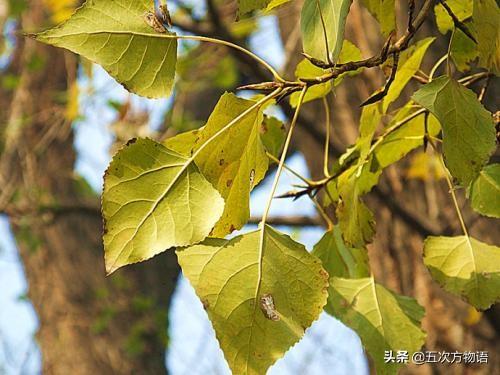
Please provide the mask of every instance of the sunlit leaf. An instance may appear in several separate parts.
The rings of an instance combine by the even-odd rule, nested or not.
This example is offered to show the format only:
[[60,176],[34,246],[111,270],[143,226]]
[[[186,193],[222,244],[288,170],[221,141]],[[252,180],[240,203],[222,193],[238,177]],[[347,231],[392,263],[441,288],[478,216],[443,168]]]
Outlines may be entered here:
[[471,185],[469,193],[472,207],[478,212],[484,215],[492,217],[500,218],[500,164],[492,164],[485,167],[480,173],[477,179]]
[[268,11],[269,11],[277,7],[287,3],[291,1],[292,0],[271,0],[268,5],[266,9]]
[[399,368],[404,364],[395,362],[385,363],[384,358],[385,351],[392,351],[397,352],[401,350],[408,351],[410,359],[414,352],[419,350],[425,342],[425,334],[421,328],[421,321],[424,315],[424,310],[414,299],[396,294],[375,282],[373,278],[349,279],[333,277],[330,281],[329,294],[334,316],[351,328],[359,335],[364,347],[373,360],[378,375],[397,374]]
[[457,178],[463,186],[467,186],[475,179],[495,148],[495,131],[491,115],[478,100],[474,92],[466,88],[453,79],[443,76],[422,87],[419,91],[414,94],[413,99],[434,114],[439,121],[443,131],[443,150],[446,164],[452,175]]
[[[229,129],[218,137],[217,142],[203,150],[195,159],[196,164],[203,174],[220,193],[226,202],[223,215],[213,230],[212,235],[216,237],[222,237],[236,229],[240,229],[247,221],[249,217],[249,198],[251,190],[264,178],[269,162],[260,135],[261,128],[264,120],[263,108],[256,108],[239,120]],[[220,99],[203,129],[199,133],[195,145],[195,150],[197,149],[221,129],[255,104],[252,100],[241,99],[230,93],[226,93]]]
[[59,47],[65,48],[81,55],[101,65],[120,83],[129,90],[139,95],[154,98],[165,97],[170,94],[174,79],[177,54],[177,42],[173,34],[168,32],[162,33],[156,31],[145,22],[145,13],[153,9],[153,2],[149,0],[119,0],[113,1],[96,0],[86,2],[71,18],[61,25],[42,33],[35,35],[37,40]]
[[43,0],[44,5],[48,9],[51,14],[52,21],[56,24],[60,23],[68,19],[72,14],[77,6],[79,2],[76,0]]
[[478,309],[484,310],[500,299],[500,247],[489,245],[467,236],[459,236],[457,237],[428,237],[425,242],[424,249],[424,262],[435,280],[439,282],[447,291],[462,297]]
[[287,350],[301,339],[305,331],[319,316],[327,300],[328,274],[322,267],[319,259],[307,252],[304,246],[272,228],[266,225],[264,228],[229,240],[209,239],[201,244],[177,251],[178,259],[184,273],[191,283],[202,302],[214,327],[218,340],[231,369],[234,374],[264,374],[271,365],[284,355]]
[[202,241],[209,233],[222,214],[224,207],[224,201],[220,195],[202,175],[192,160],[166,148],[160,144],[148,139],[138,139],[127,145],[115,155],[105,174],[102,204],[102,211],[104,223],[104,242],[106,266],[108,274],[125,265],[146,260],[172,247],[185,246]]
[[238,12],[239,16],[243,16],[246,15],[251,12],[257,10],[264,9],[271,3],[277,1],[275,0],[238,0]]
[[167,148],[188,157],[192,155],[195,147],[199,139],[199,134],[204,129],[203,128],[196,129],[178,134],[172,137],[167,138],[163,143]]
[[[336,62],[338,58],[343,44],[345,24],[352,0],[305,0],[301,14],[301,28],[304,52],[317,59],[328,62],[329,60]],[[330,56],[327,56],[327,43]],[[326,41],[325,38],[325,28],[326,30]],[[323,20],[325,26],[323,28]]]
[[[271,153],[276,152],[276,156],[280,149],[284,140],[283,125],[278,120],[264,119],[263,107],[249,111],[247,115],[234,123],[232,127],[223,134],[219,135],[217,142],[203,150],[195,159],[196,164],[202,173],[220,193],[225,200],[225,208],[223,214],[211,234],[216,237],[223,237],[246,224],[249,217],[249,198],[251,190],[263,179],[269,165],[269,161],[264,144],[269,148]],[[255,101],[239,98],[230,93],[226,93],[220,99],[209,118],[206,125],[199,129],[182,133],[163,142],[168,147],[184,155],[189,156],[221,129],[255,104]]]

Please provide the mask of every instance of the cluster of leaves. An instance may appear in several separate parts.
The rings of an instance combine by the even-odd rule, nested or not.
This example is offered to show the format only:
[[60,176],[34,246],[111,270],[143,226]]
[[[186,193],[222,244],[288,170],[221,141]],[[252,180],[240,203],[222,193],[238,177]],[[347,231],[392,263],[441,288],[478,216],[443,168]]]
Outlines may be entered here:
[[[267,92],[248,101],[226,92],[220,99],[204,126],[158,143],[150,139],[132,139],[114,157],[106,173],[102,202],[106,267],[108,274],[128,264],[145,260],[174,247],[183,271],[194,287],[211,320],[230,368],[236,373],[262,374],[298,340],[324,309],[358,332],[379,373],[395,373],[400,365],[383,363],[383,350],[419,350],[426,338],[421,326],[424,309],[413,299],[395,294],[373,280],[365,247],[374,237],[374,216],[362,199],[377,183],[383,170],[423,144],[430,144],[438,152],[440,142],[452,194],[455,199],[450,173],[458,187],[465,188],[473,208],[483,215],[500,218],[500,164],[487,164],[496,147],[494,121],[474,92],[465,87],[475,79],[499,73],[499,8],[494,0],[447,1],[447,9],[439,2],[434,9],[440,32],[453,31],[446,61],[465,74],[475,65],[482,71],[456,79],[449,74],[433,79],[441,59],[428,75],[419,70],[427,50],[436,38],[427,38],[408,45],[415,31],[429,14],[431,1],[426,1],[400,43],[389,40],[380,58],[362,61],[359,48],[344,39],[344,29],[352,0],[305,0],[302,11],[301,27],[305,59],[297,65],[295,81],[286,81],[264,61],[238,45],[202,36],[180,35],[170,31],[163,8],[155,9],[152,0],[87,1],[66,23],[35,36],[40,41],[71,50],[102,66],[132,93],[153,98],[169,96],[174,82],[179,38],[221,44],[245,53],[271,71],[275,81],[253,85]],[[357,142],[329,169],[327,154],[324,180],[310,182],[306,192],[325,191],[324,206],[334,205],[337,225],[331,225],[312,252],[265,223],[301,106],[308,101],[324,99],[344,77],[387,62],[392,62],[392,74],[386,86],[363,108]],[[485,309],[500,298],[500,249],[470,237],[463,223],[463,237],[429,237],[424,244],[424,261],[434,278],[448,291],[462,297],[478,309]],[[258,230],[228,239],[224,238],[245,225],[249,218],[249,197],[253,188],[264,178],[271,162],[280,159],[271,195]],[[380,23],[382,34],[388,36],[395,27],[394,0],[366,0],[362,2]],[[266,107],[288,96],[296,111],[285,140],[284,124],[265,114]],[[239,17],[261,10],[268,11],[291,0],[239,0]],[[400,109],[392,107],[414,75],[427,82]]]

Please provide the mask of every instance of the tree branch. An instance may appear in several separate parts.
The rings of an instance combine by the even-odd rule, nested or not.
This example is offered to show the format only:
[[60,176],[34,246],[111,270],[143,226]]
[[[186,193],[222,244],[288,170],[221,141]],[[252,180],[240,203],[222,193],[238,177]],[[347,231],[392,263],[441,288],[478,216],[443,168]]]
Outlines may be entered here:
[[475,43],[477,44],[477,41],[468,28],[464,23],[459,20],[447,3],[446,0],[439,0],[440,4],[444,7],[448,14],[452,19],[455,27],[459,29],[468,37]]
[[[301,216],[288,216],[284,217],[278,216],[271,217],[266,218],[266,223],[271,225],[278,226],[304,227],[319,227],[324,225],[324,223],[319,217]],[[248,224],[258,224],[262,221],[260,217],[251,217],[248,222]]]

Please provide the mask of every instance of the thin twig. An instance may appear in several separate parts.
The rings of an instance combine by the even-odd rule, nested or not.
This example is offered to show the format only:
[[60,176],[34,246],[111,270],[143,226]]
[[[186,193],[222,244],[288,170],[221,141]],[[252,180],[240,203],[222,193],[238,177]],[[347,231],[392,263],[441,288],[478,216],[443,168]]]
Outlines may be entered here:
[[325,112],[325,121],[326,133],[324,151],[324,155],[323,172],[325,177],[330,177],[329,168],[329,151],[331,132],[330,111],[326,97],[323,97],[322,100]]
[[371,96],[360,105],[360,107],[375,103],[383,99],[388,93],[391,86],[395,79],[396,73],[398,68],[399,60],[399,53],[394,53],[393,56],[394,61],[391,70],[391,74],[384,87],[383,90]]
[[455,27],[459,29],[468,37],[475,43],[477,44],[477,40],[472,34],[466,25],[461,21],[459,19],[454,13],[447,3],[446,0],[439,0],[440,4],[444,7],[448,14],[452,19]]
[[441,154],[435,144],[429,139],[429,143],[434,150],[439,156],[439,159],[444,172],[446,181],[449,188],[449,191],[452,197],[453,203],[463,232],[466,237],[469,238],[469,236],[467,228],[456,196],[455,189],[451,180],[449,172],[445,165],[443,158]]

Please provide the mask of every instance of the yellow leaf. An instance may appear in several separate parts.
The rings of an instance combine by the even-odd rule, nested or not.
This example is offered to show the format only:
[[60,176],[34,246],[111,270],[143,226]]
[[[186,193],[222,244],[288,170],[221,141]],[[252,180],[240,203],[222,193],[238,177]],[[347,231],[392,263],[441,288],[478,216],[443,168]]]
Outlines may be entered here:
[[65,118],[69,121],[73,121],[78,117],[79,113],[79,87],[77,82],[73,82],[68,90],[68,99],[66,109]]
[[410,165],[408,169],[406,174],[407,178],[412,179],[419,179],[425,181],[434,180],[438,180],[446,177],[437,155],[433,153],[431,154],[420,151],[411,157]]
[[79,1],[75,0],[43,0],[46,9],[50,12],[52,21],[57,24],[61,23],[69,19],[78,5]]
[[481,320],[482,316],[482,312],[478,311],[474,307],[470,306],[468,310],[467,315],[464,321],[465,325],[472,326],[476,324]]

